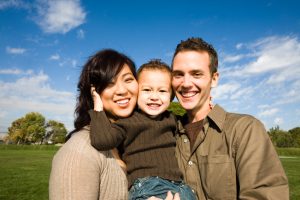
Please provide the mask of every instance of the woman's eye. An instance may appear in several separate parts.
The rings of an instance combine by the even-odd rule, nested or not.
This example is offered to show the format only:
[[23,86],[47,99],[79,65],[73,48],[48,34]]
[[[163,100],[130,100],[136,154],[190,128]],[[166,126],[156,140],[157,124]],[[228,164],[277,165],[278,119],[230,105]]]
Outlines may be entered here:
[[135,79],[133,78],[128,78],[124,80],[126,81],[124,82],[129,83],[131,82]]

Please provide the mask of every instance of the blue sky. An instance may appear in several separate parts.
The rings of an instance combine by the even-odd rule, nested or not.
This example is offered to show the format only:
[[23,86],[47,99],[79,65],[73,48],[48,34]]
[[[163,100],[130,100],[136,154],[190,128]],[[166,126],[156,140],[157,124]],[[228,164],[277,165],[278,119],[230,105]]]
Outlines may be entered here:
[[12,121],[23,116],[29,112],[38,112],[45,116],[47,120],[53,119],[64,123],[69,131],[73,128],[74,110],[77,92],[76,87],[81,68],[89,57],[97,51],[104,48],[113,48],[126,54],[132,58],[138,67],[153,58],[159,58],[170,64],[175,47],[180,41],[192,36],[201,37],[213,45],[218,50],[220,79],[219,86],[213,90],[213,101],[220,104],[228,111],[250,114],[260,119],[268,129],[277,125],[285,131],[300,125],[300,2],[296,0],[275,1],[257,0],[245,1],[155,0],[116,1],[70,0],[34,0],[30,1],[12,0],[0,0],[0,132],[6,132]]

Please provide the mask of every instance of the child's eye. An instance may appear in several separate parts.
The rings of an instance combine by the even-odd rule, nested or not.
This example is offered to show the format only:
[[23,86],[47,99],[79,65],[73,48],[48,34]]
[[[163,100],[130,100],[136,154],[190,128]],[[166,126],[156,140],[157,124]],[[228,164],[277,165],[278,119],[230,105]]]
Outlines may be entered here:
[[143,88],[145,89],[142,89],[142,91],[146,92],[150,92],[151,90],[147,88]]
[[159,90],[159,92],[164,93],[168,92],[166,91],[168,90]]

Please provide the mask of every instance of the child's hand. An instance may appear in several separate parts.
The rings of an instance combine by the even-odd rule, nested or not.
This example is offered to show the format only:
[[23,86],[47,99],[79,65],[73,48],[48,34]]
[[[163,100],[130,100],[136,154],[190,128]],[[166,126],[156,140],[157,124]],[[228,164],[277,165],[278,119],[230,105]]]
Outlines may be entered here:
[[94,110],[99,112],[102,111],[103,111],[103,104],[99,94],[97,93],[94,86],[91,86],[91,94],[93,99],[94,105]]

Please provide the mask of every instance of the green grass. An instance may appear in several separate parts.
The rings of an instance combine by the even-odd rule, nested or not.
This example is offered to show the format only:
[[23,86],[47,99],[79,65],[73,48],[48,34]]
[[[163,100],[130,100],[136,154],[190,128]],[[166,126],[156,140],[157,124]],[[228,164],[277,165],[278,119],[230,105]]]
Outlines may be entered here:
[[292,200],[296,200],[300,199],[300,161],[300,157],[282,157],[280,158],[286,173],[287,177],[288,177],[290,193],[290,199]]
[[0,145],[0,199],[11,200],[19,199],[28,200],[39,200],[48,199],[48,184],[52,158],[58,148],[54,146],[30,146]]
[[[48,145],[44,146],[36,145],[26,145],[22,146],[12,145],[0,145],[0,199],[11,200],[19,199],[26,200],[41,200],[48,199],[48,184],[52,158],[59,147]],[[279,148],[277,151],[281,157],[282,163],[289,180],[290,192],[290,199],[295,200],[300,199],[300,148]]]

